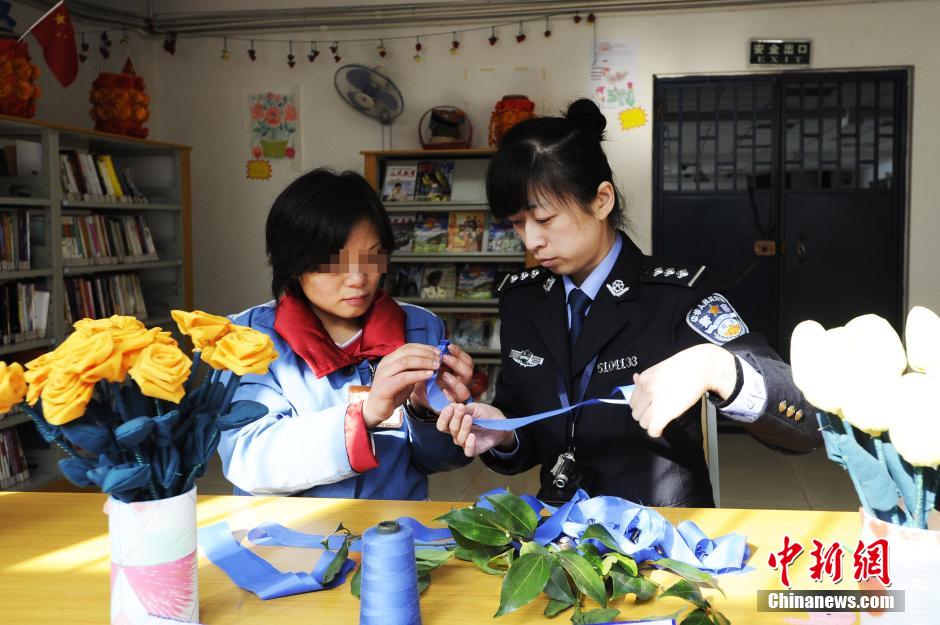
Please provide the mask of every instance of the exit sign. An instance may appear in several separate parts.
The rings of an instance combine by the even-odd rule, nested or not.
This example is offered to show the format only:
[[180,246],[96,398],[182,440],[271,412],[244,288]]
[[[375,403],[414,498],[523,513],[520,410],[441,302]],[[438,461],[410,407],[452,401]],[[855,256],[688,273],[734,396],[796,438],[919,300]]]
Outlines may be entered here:
[[809,66],[811,55],[811,42],[807,40],[778,40],[752,39],[749,43],[749,64],[757,66]]

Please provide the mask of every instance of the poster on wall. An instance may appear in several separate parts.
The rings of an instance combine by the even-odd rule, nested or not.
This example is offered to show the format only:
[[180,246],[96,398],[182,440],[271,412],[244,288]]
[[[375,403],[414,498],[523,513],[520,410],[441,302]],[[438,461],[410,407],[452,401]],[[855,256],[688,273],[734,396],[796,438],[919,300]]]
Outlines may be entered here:
[[268,91],[248,94],[247,98],[250,134],[250,147],[251,157],[246,170],[248,179],[265,179],[270,178],[272,163],[289,163],[291,168],[298,171],[302,170],[300,142],[299,87],[295,87],[285,91]]
[[639,76],[637,69],[637,47],[634,43],[611,41],[602,41],[589,45],[590,84],[592,97],[602,111],[607,112],[617,111],[622,130],[629,130],[647,125],[647,116],[645,110],[637,105],[636,83]]

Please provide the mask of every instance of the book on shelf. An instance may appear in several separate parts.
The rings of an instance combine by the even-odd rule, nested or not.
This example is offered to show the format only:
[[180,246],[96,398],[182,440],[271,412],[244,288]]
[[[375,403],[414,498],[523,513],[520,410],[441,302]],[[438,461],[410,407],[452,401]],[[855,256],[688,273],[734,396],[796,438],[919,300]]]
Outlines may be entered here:
[[453,322],[451,340],[464,349],[490,349],[492,335],[494,327],[495,315],[484,313],[456,313],[453,317]]
[[149,227],[143,215],[116,215],[79,214],[61,216],[62,231],[61,242],[63,262],[65,266],[101,265],[137,262],[150,262],[159,260],[159,256]]
[[444,213],[418,213],[415,217],[413,248],[414,253],[441,253],[446,251],[448,239],[448,215]]
[[395,263],[386,277],[386,289],[392,297],[404,297],[415,298],[420,297],[422,279],[425,267],[423,264],[413,263]]
[[6,489],[29,478],[30,474],[23,446],[16,427],[9,427],[0,431],[0,489]]
[[0,282],[0,342],[4,345],[40,339],[46,336],[50,302],[50,292],[43,289],[39,283],[34,281]]
[[482,248],[483,229],[486,218],[486,211],[454,211],[449,213],[447,251],[456,252],[479,252]]
[[79,150],[63,150],[60,154],[61,180],[63,192],[67,201],[85,201],[127,203],[147,203],[147,199],[133,182],[132,170],[125,168],[120,168],[111,154],[93,154]]
[[501,254],[520,254],[524,252],[524,248],[521,240],[516,234],[512,225],[508,219],[498,219],[492,218],[489,223],[486,251]]
[[489,299],[494,297],[495,279],[495,269],[492,264],[473,264],[467,263],[459,266],[456,295],[460,299]]
[[118,315],[136,316],[139,320],[145,320],[148,315],[139,277],[136,273],[117,273],[84,277],[66,278],[65,283],[65,297],[66,319],[69,325],[82,318],[102,318]]
[[392,228],[394,239],[394,252],[412,252],[415,227],[415,214],[394,214],[389,216]]
[[385,176],[382,188],[382,201],[395,202],[412,201],[415,196],[415,190],[417,175],[417,165],[388,165],[385,170]]
[[421,287],[421,298],[428,299],[451,299],[455,297],[456,291],[456,267],[452,264],[430,264],[424,266],[424,272],[422,276]]
[[6,271],[27,270],[31,268],[31,211],[21,209],[0,211],[0,270]]
[[417,164],[417,179],[414,198],[415,201],[423,201],[443,202],[451,200],[455,161],[422,161]]

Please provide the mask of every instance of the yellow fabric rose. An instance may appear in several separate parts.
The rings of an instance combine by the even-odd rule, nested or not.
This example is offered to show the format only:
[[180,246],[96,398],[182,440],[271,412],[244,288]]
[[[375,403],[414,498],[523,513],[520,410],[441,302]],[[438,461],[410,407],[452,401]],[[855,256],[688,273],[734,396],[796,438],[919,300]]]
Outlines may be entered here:
[[54,366],[66,372],[80,375],[83,382],[92,384],[101,380],[116,381],[121,380],[121,352],[115,349],[114,339],[109,332],[101,332],[94,334],[86,334],[82,332],[75,332],[54,352],[56,356]]
[[123,382],[130,368],[134,365],[141,350],[152,343],[159,332],[158,328],[147,330],[144,324],[134,317],[116,315],[105,319],[83,319],[72,325],[77,331],[89,334],[109,333],[114,341],[114,350],[122,355],[120,369],[115,379],[110,381]]
[[26,401],[30,406],[34,406],[40,398],[42,391],[52,372],[53,368],[51,364],[47,364],[30,369],[24,374],[24,378],[27,384],[27,390]]
[[141,351],[136,363],[129,371],[131,377],[136,381],[144,395],[177,403],[181,401],[185,393],[183,386],[189,377],[192,362],[178,347],[157,343],[153,343]]
[[7,364],[0,361],[0,414],[4,414],[10,411],[12,407],[21,402],[24,398],[27,392],[27,387],[22,366],[18,363]]
[[154,342],[162,344],[171,346],[178,347],[178,343],[173,337],[171,332],[167,331],[158,331],[154,338]]
[[197,351],[213,344],[230,331],[233,326],[228,318],[212,315],[199,310],[190,312],[174,310],[170,313],[183,334],[191,337]]
[[242,326],[233,325],[232,330],[217,342],[213,350],[203,352],[203,360],[216,369],[228,369],[240,376],[250,373],[262,375],[267,372],[269,365],[279,356],[274,347],[273,342],[269,336],[256,330]]
[[59,368],[54,368],[42,391],[42,401],[43,417],[52,425],[62,425],[72,421],[82,416],[93,394],[95,384],[82,381],[80,375],[76,373],[71,373]]

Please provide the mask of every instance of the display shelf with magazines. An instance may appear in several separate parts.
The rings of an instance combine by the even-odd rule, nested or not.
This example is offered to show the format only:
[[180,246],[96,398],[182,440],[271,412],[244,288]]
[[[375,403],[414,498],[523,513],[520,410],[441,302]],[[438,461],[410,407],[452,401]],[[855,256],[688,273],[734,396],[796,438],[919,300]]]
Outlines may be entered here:
[[497,287],[504,277],[534,264],[508,221],[495,219],[488,212],[484,189],[485,174],[494,151],[490,149],[467,149],[463,150],[429,150],[363,151],[365,176],[381,196],[391,221],[395,243],[383,288],[399,301],[420,305],[436,313],[444,320],[449,336],[483,365],[499,365],[498,308]]
[[[101,317],[133,309],[148,327],[170,325],[169,310],[192,308],[192,289],[190,175],[190,147],[183,145],[145,140],[0,115],[0,355],[5,362],[26,362],[63,341],[72,330],[68,318]],[[0,423],[0,430],[15,428],[25,449],[31,477],[8,488],[17,489],[39,487],[56,478],[57,453],[36,436],[32,423]]]

